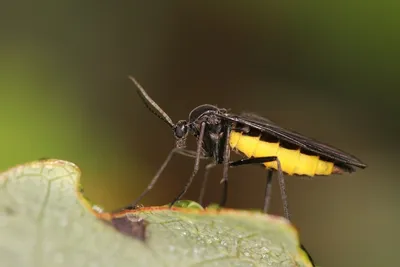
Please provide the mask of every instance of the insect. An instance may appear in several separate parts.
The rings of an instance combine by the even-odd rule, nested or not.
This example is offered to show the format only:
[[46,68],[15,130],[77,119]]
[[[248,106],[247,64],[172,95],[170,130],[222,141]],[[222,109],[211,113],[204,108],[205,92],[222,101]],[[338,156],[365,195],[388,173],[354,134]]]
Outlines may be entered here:
[[[295,132],[283,128],[265,118],[254,114],[244,113],[239,115],[233,114],[222,108],[207,104],[201,105],[195,108],[190,112],[188,120],[180,120],[176,123],[152,100],[143,88],[133,77],[129,77],[135,84],[139,95],[149,110],[170,126],[176,141],[176,147],[170,152],[165,161],[148,186],[136,200],[130,206],[135,207],[144,196],[151,190],[166,166],[174,154],[181,154],[195,159],[193,171],[184,187],[170,204],[171,206],[185,194],[199,169],[200,159],[211,159],[212,163],[207,165],[200,198],[202,200],[208,171],[218,164],[223,164],[223,171],[221,183],[223,184],[223,193],[220,206],[224,206],[227,200],[228,178],[228,171],[229,167],[251,164],[263,165],[267,171],[267,178],[263,209],[266,214],[268,210],[270,200],[273,171],[277,173],[283,206],[284,215],[290,222],[290,216],[285,186],[284,175],[317,176],[355,172],[356,168],[364,168],[368,166],[354,156]],[[196,151],[186,149],[186,140],[189,134],[195,136],[197,140],[197,147]],[[244,156],[240,161],[230,161],[230,151],[234,151]]]

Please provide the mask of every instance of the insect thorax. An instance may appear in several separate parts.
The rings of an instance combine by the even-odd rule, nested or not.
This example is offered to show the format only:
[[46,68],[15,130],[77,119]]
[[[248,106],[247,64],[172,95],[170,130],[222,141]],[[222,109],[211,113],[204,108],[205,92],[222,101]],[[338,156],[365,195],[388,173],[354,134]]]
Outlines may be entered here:
[[189,122],[192,123],[196,123],[201,120],[204,119],[208,119],[213,116],[211,115],[220,112],[220,109],[215,106],[209,104],[205,104],[197,107],[192,110],[189,115]]

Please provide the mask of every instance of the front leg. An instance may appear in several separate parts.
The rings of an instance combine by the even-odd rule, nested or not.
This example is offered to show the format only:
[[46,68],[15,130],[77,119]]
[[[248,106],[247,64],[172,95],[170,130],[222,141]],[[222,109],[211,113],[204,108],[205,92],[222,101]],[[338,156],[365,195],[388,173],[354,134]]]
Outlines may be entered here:
[[199,167],[202,149],[202,145],[205,131],[205,127],[206,125],[204,121],[201,125],[200,133],[199,138],[197,144],[196,156],[195,161],[194,168],[190,177],[183,189],[175,198],[170,204],[169,207],[172,207],[176,201],[180,200],[181,198],[187,191],[193,181],[194,178],[198,171]]

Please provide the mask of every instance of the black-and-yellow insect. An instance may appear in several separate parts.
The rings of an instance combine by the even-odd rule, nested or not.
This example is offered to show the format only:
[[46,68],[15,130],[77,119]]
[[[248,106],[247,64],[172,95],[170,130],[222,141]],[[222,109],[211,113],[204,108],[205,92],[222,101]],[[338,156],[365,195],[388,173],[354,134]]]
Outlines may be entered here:
[[[264,206],[264,213],[268,210],[270,196],[272,173],[277,170],[285,217],[290,220],[287,198],[285,191],[284,173],[288,175],[296,175],[315,176],[348,173],[355,171],[355,167],[363,168],[367,166],[354,156],[294,132],[285,129],[260,116],[246,113],[238,115],[233,114],[222,108],[207,104],[198,106],[190,112],[188,120],[181,120],[176,123],[152,100],[141,86],[134,78],[129,77],[137,85],[138,93],[148,108],[161,119],[170,126],[176,139],[176,147],[171,151],[166,160],[144,192],[132,204],[133,208],[154,185],[174,153],[178,153],[195,158],[194,170],[182,191],[176,196],[171,205],[181,198],[186,192],[198,170],[200,159],[212,159],[212,163],[207,165],[206,169],[219,164],[223,164],[223,174],[221,182],[224,189],[220,206],[224,206],[227,198],[228,174],[228,167],[250,164],[263,164],[267,170],[267,182]],[[185,148],[188,134],[194,135],[197,139],[197,151],[192,151]],[[245,157],[238,161],[230,161],[230,150],[236,151]],[[205,182],[202,189],[202,196],[204,188]]]

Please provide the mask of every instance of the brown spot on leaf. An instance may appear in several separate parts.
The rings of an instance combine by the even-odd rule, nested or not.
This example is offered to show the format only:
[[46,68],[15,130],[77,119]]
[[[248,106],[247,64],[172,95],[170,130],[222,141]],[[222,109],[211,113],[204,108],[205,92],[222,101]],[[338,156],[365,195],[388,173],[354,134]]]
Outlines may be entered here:
[[3,213],[6,215],[11,216],[16,214],[16,212],[13,208],[9,206],[5,206],[2,213],[0,210],[0,214]]
[[131,236],[140,240],[144,241],[146,236],[145,237],[146,231],[146,221],[140,217],[129,214],[130,215],[125,215],[122,217],[115,217],[111,219],[111,223],[114,227],[116,229],[120,232],[126,235]]

